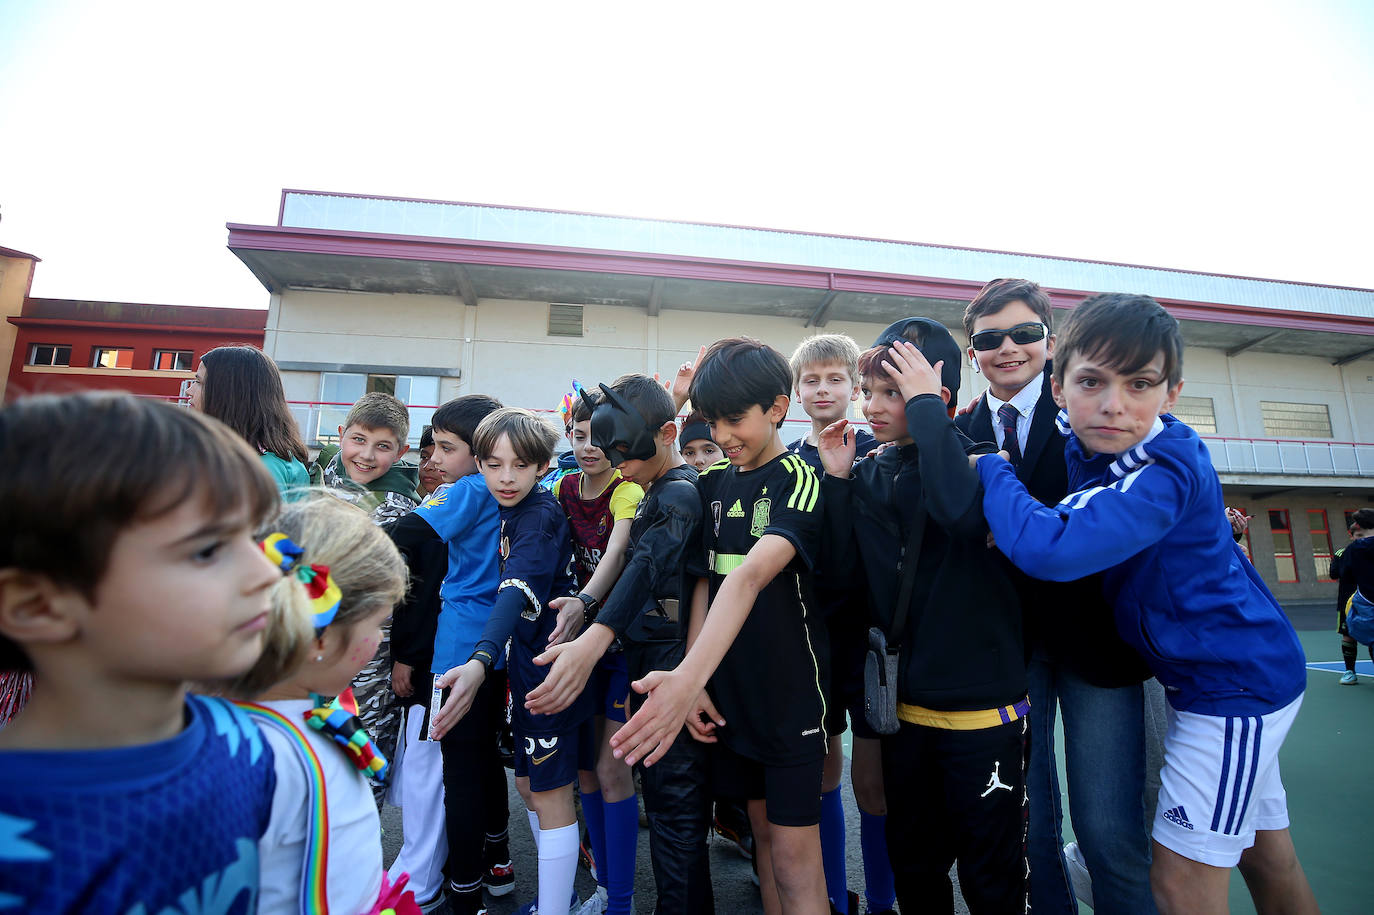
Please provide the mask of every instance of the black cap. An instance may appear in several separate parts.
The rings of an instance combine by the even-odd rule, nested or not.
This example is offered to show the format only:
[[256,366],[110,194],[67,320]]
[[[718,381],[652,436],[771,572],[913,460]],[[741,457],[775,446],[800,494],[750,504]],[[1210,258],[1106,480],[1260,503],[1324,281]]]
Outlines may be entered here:
[[[932,366],[942,360],[941,385],[950,391],[949,405],[954,405],[960,383],[963,352],[946,327],[938,322],[925,317],[909,317],[890,324],[878,337],[872,346],[892,346],[897,340],[906,339],[913,343]],[[909,340],[915,336],[918,340]]]
[[684,420],[679,437],[679,449],[683,448],[690,442],[703,439],[713,441],[708,425],[699,416],[694,414]]

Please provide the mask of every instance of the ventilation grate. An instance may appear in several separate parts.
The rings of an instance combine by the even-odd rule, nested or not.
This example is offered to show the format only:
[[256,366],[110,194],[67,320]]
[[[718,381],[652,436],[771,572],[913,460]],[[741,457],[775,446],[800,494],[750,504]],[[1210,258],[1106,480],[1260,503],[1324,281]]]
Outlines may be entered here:
[[551,303],[549,307],[548,324],[548,336],[582,337],[584,333],[583,314],[584,306],[576,304]]

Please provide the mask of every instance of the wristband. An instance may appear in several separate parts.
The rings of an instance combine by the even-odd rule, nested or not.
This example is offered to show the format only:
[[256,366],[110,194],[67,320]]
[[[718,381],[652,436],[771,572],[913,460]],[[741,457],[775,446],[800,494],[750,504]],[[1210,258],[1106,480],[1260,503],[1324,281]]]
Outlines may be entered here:
[[584,626],[588,625],[596,619],[598,609],[600,605],[600,600],[585,592],[581,592],[575,596],[584,604]]

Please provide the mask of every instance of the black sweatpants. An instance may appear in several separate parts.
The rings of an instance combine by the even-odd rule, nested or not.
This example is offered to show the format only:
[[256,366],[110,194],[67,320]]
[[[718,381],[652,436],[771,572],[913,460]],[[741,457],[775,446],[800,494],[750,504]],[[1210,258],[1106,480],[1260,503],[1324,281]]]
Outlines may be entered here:
[[499,864],[505,862],[485,862],[483,853],[485,836],[506,834],[509,819],[508,790],[505,771],[498,750],[498,736],[505,717],[506,675],[504,670],[491,670],[479,688],[469,711],[441,741],[443,764],[444,802],[448,855],[444,871],[449,880],[464,888],[479,887],[488,863]]
[[902,723],[899,732],[880,739],[887,804],[886,837],[902,912],[953,913],[953,889],[947,873],[957,861],[960,889],[972,915],[1022,915],[1026,911],[1027,889],[1025,768],[1027,757],[1026,720],[978,730],[953,730]]

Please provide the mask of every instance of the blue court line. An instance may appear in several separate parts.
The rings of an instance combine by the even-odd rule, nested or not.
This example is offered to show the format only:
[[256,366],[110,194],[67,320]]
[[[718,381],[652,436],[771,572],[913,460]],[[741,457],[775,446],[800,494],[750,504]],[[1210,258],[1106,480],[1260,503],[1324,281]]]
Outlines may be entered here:
[[[1313,662],[1306,665],[1307,669],[1343,673],[1346,669],[1344,661],[1331,661],[1329,662]],[[1356,660],[1356,674],[1374,677],[1374,661],[1366,660]]]

